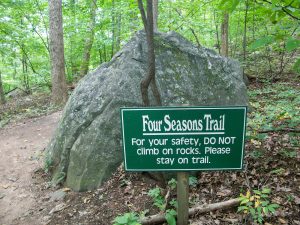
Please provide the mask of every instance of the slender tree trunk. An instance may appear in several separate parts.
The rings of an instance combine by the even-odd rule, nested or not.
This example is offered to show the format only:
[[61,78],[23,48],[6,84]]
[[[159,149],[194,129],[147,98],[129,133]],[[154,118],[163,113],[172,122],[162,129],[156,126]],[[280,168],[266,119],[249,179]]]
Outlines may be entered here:
[[106,63],[107,59],[107,55],[106,46],[105,44],[103,48],[104,50],[104,60]]
[[103,61],[102,56],[102,52],[100,48],[98,49],[99,57],[99,64],[102,64]]
[[117,25],[116,36],[116,41],[115,45],[116,45],[115,47],[116,51],[119,51],[120,47],[121,39],[121,25],[122,19],[121,14],[118,14],[117,18],[117,22],[116,27]]
[[215,25],[216,33],[216,42],[217,40],[216,46],[218,50],[218,51],[220,55],[220,44],[219,33],[219,29],[218,24],[216,20],[216,13],[214,9],[213,16]]
[[49,0],[49,18],[50,26],[49,24],[50,54],[51,65],[52,87],[52,102],[55,104],[64,104],[67,100],[68,95],[67,94],[67,88],[65,76],[64,47],[63,37],[62,14],[62,0]]
[[22,52],[22,76],[23,76],[22,80],[23,86],[25,93],[29,94],[31,92],[29,83],[28,70],[28,63],[26,55],[25,50],[24,51],[25,47],[23,43],[21,46]]
[[246,53],[247,48],[246,50],[247,44],[247,20],[248,14],[249,2],[250,1],[246,0],[245,5],[245,9],[244,26],[243,43],[243,61],[244,63],[242,71],[243,73],[243,77],[246,84],[250,83],[249,82],[248,78],[245,73],[246,61],[246,57],[247,51]]
[[245,10],[244,25],[243,43],[243,58],[245,64],[246,59],[246,55],[247,39],[247,20],[248,12],[249,4],[248,0],[246,0],[245,5]]
[[2,81],[1,70],[0,72],[0,105],[2,105],[6,103],[5,96],[3,88]]
[[253,3],[253,10],[252,25],[252,39],[254,42],[255,38],[255,21],[256,7],[255,0]]
[[154,32],[157,32],[158,30],[158,0],[153,0],[153,28]]
[[[148,67],[147,76],[142,80],[140,85],[142,98],[144,106],[150,106],[149,96],[148,95],[148,90],[151,83],[151,89],[156,101],[156,105],[160,106],[162,105],[160,93],[157,86],[155,76],[155,55],[154,42],[153,19],[153,9],[152,0],[147,0],[147,18],[146,16],[143,5],[143,1],[142,0],[138,0],[138,4],[139,8],[142,18],[146,34],[147,43],[148,49]],[[157,180],[163,185],[165,184],[165,180],[163,174],[161,173],[150,173],[150,176]]]
[[115,0],[112,0],[112,37],[111,52],[111,58],[113,57],[115,50],[115,38],[116,40],[115,35],[116,37],[115,30]]
[[232,52],[232,55],[230,56],[235,57],[236,57],[236,54],[239,41],[240,33],[240,18],[241,12],[240,10],[237,16],[238,20],[236,28],[236,32],[235,41]]
[[[77,32],[76,29],[73,29],[73,31],[70,35],[69,37],[70,39],[70,52],[71,52],[70,56],[71,72],[71,76],[73,76],[73,77],[77,75],[79,71],[79,66],[77,62],[78,60],[74,57],[76,57],[76,54],[73,54],[75,50],[76,46],[76,45],[75,41]],[[71,0],[70,2],[72,15],[71,19],[71,23],[72,23],[74,27],[77,27],[76,9],[76,0]]]
[[223,19],[221,27],[221,36],[222,40],[221,45],[221,54],[224,56],[228,57],[228,53],[229,45],[228,47],[229,43],[228,44],[229,37],[228,33],[229,27],[229,13],[227,12],[225,12],[223,16]]
[[148,73],[146,77],[142,80],[141,85],[141,90],[143,102],[145,106],[149,106],[150,104],[148,93],[148,89],[150,84],[151,84],[151,88],[154,96],[156,100],[156,105],[161,105],[161,99],[159,91],[156,84],[155,75],[155,61],[154,42],[153,21],[153,9],[152,0],[147,0],[147,18],[146,16],[143,5],[142,0],[138,0],[139,8],[142,16],[143,22],[145,28],[147,41],[148,49]]
[[88,25],[88,29],[87,34],[88,32],[88,37],[86,38],[83,52],[83,56],[81,65],[80,70],[80,75],[81,77],[87,74],[89,66],[90,58],[90,53],[92,48],[94,37],[95,32],[94,31],[95,26],[96,8],[97,10],[96,0],[90,0],[90,20]]

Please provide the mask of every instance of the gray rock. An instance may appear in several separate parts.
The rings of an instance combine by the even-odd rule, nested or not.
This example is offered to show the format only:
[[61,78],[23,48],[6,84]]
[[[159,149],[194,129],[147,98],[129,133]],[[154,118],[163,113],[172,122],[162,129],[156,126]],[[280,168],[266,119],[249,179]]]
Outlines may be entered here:
[[64,199],[66,195],[66,191],[65,193],[61,188],[60,190],[58,190],[54,192],[49,194],[50,201],[59,201]]
[[[102,64],[99,68],[85,76],[80,82],[72,94],[64,110],[63,116],[52,140],[47,149],[46,164],[53,174],[53,183],[65,182],[68,187],[78,191],[88,190],[96,188],[109,178],[122,161],[120,125],[120,107],[142,106],[142,100],[140,90],[140,82],[146,74],[147,66],[147,46],[144,32],[138,32],[113,58],[109,63]],[[161,94],[163,106],[179,105],[202,106],[229,105],[247,105],[248,101],[244,82],[239,63],[234,60],[220,56],[210,49],[198,48],[177,33],[172,32],[168,33],[159,33],[155,34],[157,84]],[[150,94],[151,105],[155,104],[154,97]]]
[[1,193],[0,194],[0,199],[4,198],[5,196],[5,194]]

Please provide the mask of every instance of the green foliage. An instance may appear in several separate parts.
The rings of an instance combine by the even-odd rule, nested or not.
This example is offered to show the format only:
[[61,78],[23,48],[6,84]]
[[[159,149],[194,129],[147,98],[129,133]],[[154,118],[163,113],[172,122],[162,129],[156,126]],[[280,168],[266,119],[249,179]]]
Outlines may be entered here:
[[[258,90],[249,91],[250,103],[253,110],[249,115],[247,123],[248,127],[247,131],[247,135],[248,139],[252,139],[256,141],[260,141],[266,137],[266,134],[261,134],[257,131],[268,130],[272,130],[276,131],[285,128],[297,128],[300,123],[300,112],[299,108],[300,102],[300,90],[287,85],[284,83],[278,83],[275,85],[267,85],[263,88]],[[261,98],[258,103],[257,98]],[[293,134],[289,134],[290,136]]]
[[242,212],[245,214],[250,214],[253,220],[258,223],[262,224],[264,220],[264,217],[271,214],[274,214],[279,207],[279,205],[270,202],[269,197],[271,190],[272,189],[264,188],[260,191],[261,190],[254,190],[252,194],[249,190],[247,191],[246,195],[240,194],[240,205],[238,208],[238,212]]
[[250,152],[250,156],[254,158],[259,158],[263,156],[263,152],[258,150],[254,150]]
[[275,40],[276,39],[272,36],[265,36],[267,37],[263,37],[254,41],[249,47],[249,49],[253,50],[263,47],[265,47],[270,44],[274,42]]
[[291,36],[287,41],[286,44],[286,48],[288,52],[290,52],[295,50],[300,47],[300,40],[292,38]]
[[139,219],[136,213],[132,212],[128,213],[126,213],[120,216],[118,216],[114,219],[113,223],[114,221],[113,225],[142,225],[139,223]]
[[222,0],[220,4],[220,7],[221,9],[232,13],[237,7],[240,2],[240,0]]
[[270,172],[272,174],[282,175],[285,171],[283,168],[277,168],[279,169],[275,169]]
[[[191,1],[177,0],[175,1],[159,1],[158,26],[160,31],[165,32],[172,30],[178,32],[191,41],[212,48],[220,44],[220,29],[224,11],[230,12],[229,34],[230,38],[230,56],[241,60],[245,67],[245,71],[257,75],[274,72],[283,73],[278,65],[285,61],[287,65],[282,69],[288,73],[291,69],[300,74],[300,60],[293,54],[299,50],[299,32],[297,28],[300,15],[299,1],[262,1],[258,4],[252,1],[230,0],[197,0]],[[49,53],[49,35],[48,0],[28,1],[21,0],[16,2],[6,1],[0,2],[0,51],[1,59],[0,64],[5,92],[17,87],[29,92],[36,87],[51,88]],[[97,5],[94,32],[94,42],[90,54],[90,70],[94,69],[100,64],[109,60],[131,37],[137,31],[143,28],[136,0],[114,2],[110,1],[96,1]],[[68,82],[77,81],[83,54],[84,45],[90,34],[89,29],[90,1],[63,1],[63,10],[65,55],[66,73]],[[246,61],[242,58],[243,40],[243,23],[246,12],[247,7],[247,27],[246,46],[247,54]],[[281,60],[285,58],[291,58],[291,60]]]
[[178,204],[177,200],[173,198],[169,203],[169,205],[173,207],[174,208],[178,208]]
[[168,184],[172,191],[173,190],[175,189],[177,185],[177,181],[173,178],[172,179],[168,181]]
[[163,196],[161,194],[161,189],[157,187],[156,188],[150,189],[148,193],[149,196],[152,197],[152,198],[154,202],[153,204],[157,207],[162,211],[165,210],[166,206]]
[[176,225],[176,218],[177,212],[173,209],[168,209],[166,212],[165,217],[168,224],[169,225]]
[[[154,203],[152,203],[162,211],[164,211],[166,210],[165,214],[165,216],[166,220],[169,225],[176,225],[176,218],[177,212],[173,209],[166,209],[166,205],[164,197],[161,194],[161,189],[157,187],[156,188],[150,189],[148,193],[149,196],[152,197]],[[168,183],[171,189],[172,190],[176,188],[177,183],[175,179],[171,179]],[[177,208],[178,205],[176,200],[174,199],[172,199],[169,203],[172,207]]]
[[293,150],[287,150],[283,149],[282,151],[281,149],[281,153],[280,151],[281,155],[282,155],[287,158],[295,158],[297,155],[297,151]]
[[300,58],[298,58],[295,63],[293,67],[293,69],[296,73],[300,74]]
[[196,187],[198,183],[198,181],[196,177],[192,176],[190,176],[189,179],[189,186],[194,187]]

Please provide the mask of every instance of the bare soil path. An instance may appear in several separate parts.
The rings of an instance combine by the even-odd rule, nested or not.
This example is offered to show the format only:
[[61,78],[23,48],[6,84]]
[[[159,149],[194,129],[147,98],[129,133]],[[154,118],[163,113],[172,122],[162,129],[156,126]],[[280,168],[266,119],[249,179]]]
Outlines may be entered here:
[[61,115],[61,111],[56,113],[38,118],[32,119],[27,119],[18,123],[9,125],[4,128],[0,129],[0,225],[23,224],[42,224],[41,218],[35,218],[29,215],[39,207],[39,203],[37,194],[34,190],[34,180],[32,176],[35,170],[37,170],[43,166],[42,158],[43,152],[55,129]]

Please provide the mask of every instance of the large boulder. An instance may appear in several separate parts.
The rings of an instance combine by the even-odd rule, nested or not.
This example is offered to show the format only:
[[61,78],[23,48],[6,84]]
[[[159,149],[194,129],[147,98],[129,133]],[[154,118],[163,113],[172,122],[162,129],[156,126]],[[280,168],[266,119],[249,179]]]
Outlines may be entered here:
[[[64,110],[63,116],[52,140],[47,149],[46,164],[52,171],[54,183],[64,182],[67,186],[78,191],[94,189],[107,180],[122,162],[122,154],[120,128],[120,107],[142,106],[142,99],[140,91],[140,83],[147,73],[147,46],[144,32],[139,31],[109,63],[102,64],[99,68],[85,76],[80,82],[72,94]],[[163,106],[177,105],[204,106],[231,105],[247,105],[248,101],[244,82],[239,63],[234,60],[222,57],[211,50],[197,47],[175,32],[155,34],[156,73],[157,79],[157,84],[161,94]],[[155,101],[151,93],[150,98],[153,106]]]

